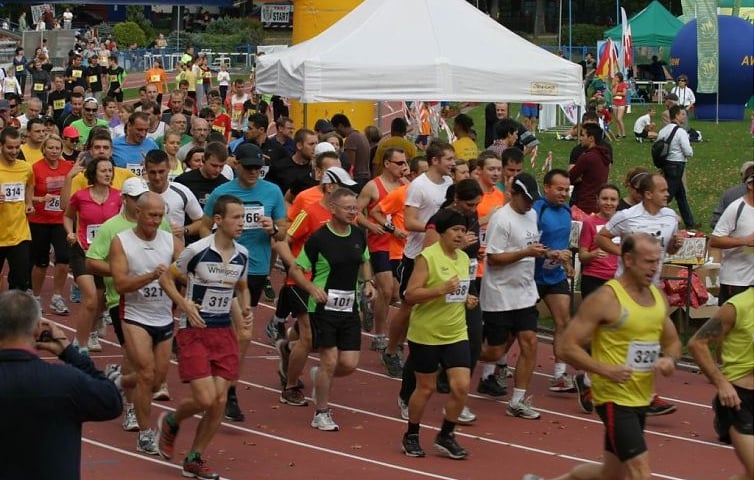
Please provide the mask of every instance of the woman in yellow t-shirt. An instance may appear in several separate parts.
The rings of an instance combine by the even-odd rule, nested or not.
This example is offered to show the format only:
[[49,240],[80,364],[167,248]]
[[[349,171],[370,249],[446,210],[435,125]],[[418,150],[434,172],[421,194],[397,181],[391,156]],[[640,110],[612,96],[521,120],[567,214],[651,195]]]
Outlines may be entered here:
[[440,210],[435,217],[435,228],[440,237],[439,241],[426,248],[417,256],[415,266],[406,290],[405,301],[413,305],[407,336],[410,350],[408,361],[415,374],[417,385],[409,401],[408,430],[404,435],[402,449],[407,456],[420,457],[425,455],[419,442],[419,426],[426,404],[434,392],[440,364],[445,368],[450,383],[450,394],[445,407],[445,418],[440,432],[435,439],[435,448],[450,457],[456,459],[466,458],[467,452],[456,442],[453,430],[465,403],[469,388],[470,376],[470,357],[465,310],[477,306],[477,297],[468,295],[470,283],[468,255],[459,248],[464,244],[467,220],[461,213],[451,209]]

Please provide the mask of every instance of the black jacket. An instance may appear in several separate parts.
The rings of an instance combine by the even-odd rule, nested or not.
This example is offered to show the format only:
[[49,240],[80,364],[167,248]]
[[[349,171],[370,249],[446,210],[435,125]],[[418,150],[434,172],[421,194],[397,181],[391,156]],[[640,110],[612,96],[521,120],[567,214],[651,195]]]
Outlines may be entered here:
[[48,363],[31,351],[12,349],[0,350],[0,448],[4,462],[0,471],[0,480],[13,479],[42,480],[48,479],[65,480],[78,480],[80,476],[82,423],[86,421],[102,421],[117,418],[122,412],[122,399],[117,387],[98,370],[87,356],[80,355],[74,347],[68,346],[59,357],[66,364]]

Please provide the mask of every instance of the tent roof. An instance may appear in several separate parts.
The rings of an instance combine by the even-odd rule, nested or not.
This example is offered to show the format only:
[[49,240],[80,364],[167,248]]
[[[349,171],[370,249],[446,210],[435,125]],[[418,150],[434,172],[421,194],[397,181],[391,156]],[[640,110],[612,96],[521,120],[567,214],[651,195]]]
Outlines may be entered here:
[[305,103],[356,100],[497,101],[556,103],[584,103],[581,67],[528,42],[495,22],[464,0],[366,0],[319,36],[285,50],[257,58],[256,86],[259,91],[300,99]]
[[[648,6],[629,19],[629,23],[631,27],[632,43],[634,47],[643,46],[671,46],[673,40],[678,32],[684,24],[674,16],[661,4],[657,0],[653,0]],[[604,32],[604,37],[619,41],[621,40],[622,32],[622,26],[618,25]]]

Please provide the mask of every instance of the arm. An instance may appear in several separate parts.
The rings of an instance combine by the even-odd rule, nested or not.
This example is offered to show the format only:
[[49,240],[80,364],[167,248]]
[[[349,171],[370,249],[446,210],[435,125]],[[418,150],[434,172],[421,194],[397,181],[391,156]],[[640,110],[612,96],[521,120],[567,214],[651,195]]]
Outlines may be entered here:
[[682,152],[685,157],[693,157],[693,150],[690,144],[688,134],[682,134],[677,136],[679,141],[679,145]]
[[709,348],[710,342],[720,345],[722,341],[735,325],[736,319],[736,309],[731,303],[726,303],[719,309],[717,313],[700,328],[689,341],[688,347],[696,363],[705,375],[717,388],[720,401],[724,406],[740,409],[741,401],[733,387],[718,368]]
[[110,250],[109,259],[112,277],[117,292],[121,294],[133,292],[160,278],[163,272],[167,270],[166,266],[160,265],[153,271],[137,276],[128,275],[128,262],[119,237],[113,238]]
[[524,249],[515,251],[490,254],[488,250],[486,257],[487,262],[490,266],[501,267],[509,265],[519,261],[529,256],[536,257],[549,254],[547,249],[542,245],[538,243],[530,245]]
[[404,222],[405,226],[408,231],[419,232],[425,232],[426,224],[421,222],[418,218],[418,208],[411,206],[405,206]]
[[[454,291],[459,282],[457,277],[443,284],[430,288],[425,286],[429,274],[426,259],[421,255],[416,257],[413,273],[409,280],[405,294],[405,302],[410,305],[428,302],[445,294]],[[456,286],[451,288],[452,284]]]
[[378,197],[377,187],[373,181],[369,181],[359,194],[357,201],[357,205],[360,213],[357,219],[357,223],[362,227],[368,230],[369,232],[380,235],[386,233],[382,226],[373,222],[363,214],[364,210],[366,209],[367,205]]
[[713,234],[710,238],[710,247],[724,249],[730,249],[745,246],[749,246],[754,247],[754,235],[750,235],[746,237],[718,236]]
[[437,232],[435,228],[430,228],[426,230],[426,231],[423,243],[422,248],[425,248],[432,245],[440,240],[440,236]]
[[178,266],[178,262],[176,262],[162,273],[159,279],[159,284],[168,297],[180,308],[185,312],[188,321],[192,327],[199,328],[205,328],[206,324],[199,313],[197,305],[189,298],[185,298],[178,290],[175,282],[179,281],[185,284],[187,279],[185,273],[181,272]]
[[609,254],[620,255],[620,246],[612,242],[612,238],[616,236],[605,228],[603,228],[596,237],[596,242],[598,247]]

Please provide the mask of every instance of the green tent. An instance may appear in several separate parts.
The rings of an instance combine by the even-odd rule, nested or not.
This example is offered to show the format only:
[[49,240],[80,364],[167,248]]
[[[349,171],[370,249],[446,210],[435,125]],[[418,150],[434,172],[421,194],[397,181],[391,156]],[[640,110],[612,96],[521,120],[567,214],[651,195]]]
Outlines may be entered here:
[[[653,0],[651,4],[629,19],[629,23],[631,27],[632,39],[632,43],[634,47],[648,46],[651,47],[670,47],[677,33],[684,24],[674,16],[663,6],[657,0]],[[622,34],[622,27],[620,24],[604,32],[604,37],[620,42]]]

